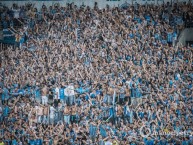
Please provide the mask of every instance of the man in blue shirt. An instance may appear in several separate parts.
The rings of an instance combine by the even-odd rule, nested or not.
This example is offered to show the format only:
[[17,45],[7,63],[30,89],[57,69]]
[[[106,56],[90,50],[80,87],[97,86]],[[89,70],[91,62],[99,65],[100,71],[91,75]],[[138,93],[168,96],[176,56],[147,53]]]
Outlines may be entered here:
[[36,145],[43,145],[42,139],[36,139]]
[[9,95],[9,90],[7,88],[3,88],[2,98],[2,102],[3,106],[7,101],[8,103]]
[[66,100],[65,98],[66,98],[64,94],[64,87],[61,87],[59,90],[59,97],[60,99],[63,103],[67,101]]
[[162,136],[161,138],[158,142],[158,145],[167,145],[167,143],[166,138],[165,140]]
[[34,140],[31,136],[29,140],[28,139],[28,144],[31,145],[36,145],[36,140]]
[[154,140],[149,138],[148,136],[148,138],[144,138],[144,144],[147,145],[154,145]]
[[34,93],[35,99],[39,101],[40,103],[41,101],[41,92],[39,87],[37,85],[34,90]]
[[7,118],[10,112],[10,110],[9,106],[5,106],[3,110],[3,116]]

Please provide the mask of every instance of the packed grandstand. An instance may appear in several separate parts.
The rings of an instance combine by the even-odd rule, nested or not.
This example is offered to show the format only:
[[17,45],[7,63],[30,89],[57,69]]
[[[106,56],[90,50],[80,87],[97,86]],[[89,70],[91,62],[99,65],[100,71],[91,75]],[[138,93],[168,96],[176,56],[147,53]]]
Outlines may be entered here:
[[142,5],[136,4],[123,7],[107,7],[103,9],[99,9],[96,4],[94,8],[84,6],[78,7],[72,4],[64,7],[57,4],[50,7],[43,5],[39,11],[34,5],[29,4],[20,6],[14,4],[12,8],[1,7],[1,22],[4,32],[12,32],[5,36],[14,38],[15,46],[9,45],[1,51],[0,86],[1,101],[0,106],[0,145],[7,145],[121,145],[193,145],[193,122],[192,88],[193,72],[192,61],[193,49],[191,45],[183,46],[177,42],[179,34],[184,28],[186,23],[193,19],[193,5],[189,3],[164,3],[160,5]]

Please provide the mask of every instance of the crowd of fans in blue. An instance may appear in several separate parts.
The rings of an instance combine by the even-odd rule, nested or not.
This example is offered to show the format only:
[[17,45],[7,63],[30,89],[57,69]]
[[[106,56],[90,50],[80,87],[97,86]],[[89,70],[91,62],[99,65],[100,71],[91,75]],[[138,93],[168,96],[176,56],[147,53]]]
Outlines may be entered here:
[[[99,9],[96,4],[94,8],[84,7],[79,8],[72,4],[65,7],[56,4],[49,8],[43,5],[41,10],[37,10],[34,5],[26,5],[19,7],[15,4],[13,9],[3,8],[1,15],[1,19],[4,29],[10,27],[13,31],[16,41],[20,42],[20,47],[16,49],[8,46],[1,54],[2,62],[0,72],[1,101],[0,110],[0,144],[17,145],[96,145],[155,145],[191,145],[193,141],[192,133],[193,129],[192,115],[193,111],[192,98],[192,81],[193,77],[192,64],[193,47],[177,45],[177,37],[184,26],[185,21],[189,21],[193,15],[193,7],[191,3],[181,3],[170,5],[169,3],[160,5],[141,5],[135,4],[125,8],[111,8]],[[22,22],[22,28],[14,29],[14,21]],[[19,14],[19,18],[14,18],[14,11]]]

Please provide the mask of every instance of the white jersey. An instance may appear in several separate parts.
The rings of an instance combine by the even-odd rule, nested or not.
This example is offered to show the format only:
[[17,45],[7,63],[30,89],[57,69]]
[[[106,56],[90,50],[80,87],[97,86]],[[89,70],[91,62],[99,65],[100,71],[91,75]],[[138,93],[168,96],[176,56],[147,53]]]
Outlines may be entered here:
[[59,99],[59,95],[61,94],[59,94],[60,92],[58,87],[56,88],[55,89],[55,99]]
[[51,106],[50,109],[50,118],[54,118],[55,116],[55,108]]
[[19,16],[20,10],[13,10],[14,14],[14,18],[17,18],[15,19],[19,18]]
[[112,145],[112,142],[108,141],[107,142],[106,140],[105,145]]

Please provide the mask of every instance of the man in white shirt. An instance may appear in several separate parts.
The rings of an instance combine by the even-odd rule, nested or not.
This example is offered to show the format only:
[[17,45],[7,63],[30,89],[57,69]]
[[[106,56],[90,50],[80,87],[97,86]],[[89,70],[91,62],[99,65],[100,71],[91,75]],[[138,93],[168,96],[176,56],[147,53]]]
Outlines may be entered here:
[[14,14],[14,18],[18,19],[19,17],[20,9],[13,9]]
[[66,100],[68,100],[70,105],[72,105],[75,101],[75,96],[74,87],[71,83],[66,89],[65,87],[64,93],[66,97],[67,95],[68,99]]
[[113,145],[111,141],[107,141],[106,140],[105,145]]
[[56,109],[53,107],[53,103],[50,107],[50,124],[54,124],[55,113]]
[[55,94],[54,99],[59,99],[60,92],[59,91],[59,87],[56,87],[55,90]]

